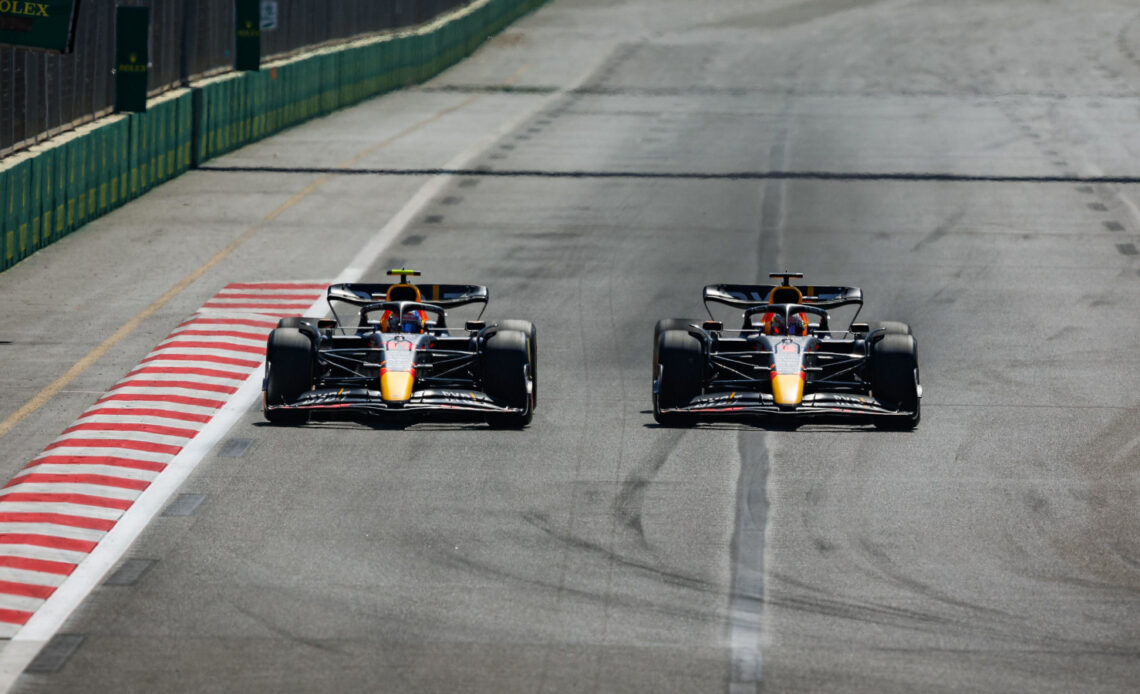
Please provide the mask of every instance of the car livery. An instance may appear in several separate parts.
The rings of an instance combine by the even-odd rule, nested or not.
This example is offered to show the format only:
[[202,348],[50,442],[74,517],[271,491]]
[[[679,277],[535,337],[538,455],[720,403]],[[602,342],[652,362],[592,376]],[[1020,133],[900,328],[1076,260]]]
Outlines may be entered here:
[[[409,280],[420,272],[400,268],[387,273],[402,280],[392,284],[334,284],[326,290],[333,318],[283,318],[268,338],[264,390],[264,415],[274,423],[300,423],[312,417],[342,415],[445,414],[479,416],[493,426],[522,427],[531,421],[537,400],[537,334],[532,322],[521,320],[506,320],[490,323],[480,320],[489,300],[488,287],[477,285],[414,285]],[[447,310],[470,305],[480,305],[479,315],[455,332],[447,324]],[[353,313],[349,321],[341,318],[346,306]]]
[[[859,417],[887,429],[912,429],[919,423],[921,394],[916,341],[908,324],[890,320],[872,324],[854,322],[864,302],[860,288],[840,286],[796,286],[791,282],[804,276],[800,273],[772,273],[771,278],[783,280],[779,285],[718,284],[704,287],[703,300],[711,318],[711,303],[742,309],[740,329],[728,329],[718,320],[663,319],[655,327],[652,390],[654,419],[663,425],[686,425],[705,417],[750,415]],[[856,309],[847,327],[833,330],[831,309],[853,305]]]

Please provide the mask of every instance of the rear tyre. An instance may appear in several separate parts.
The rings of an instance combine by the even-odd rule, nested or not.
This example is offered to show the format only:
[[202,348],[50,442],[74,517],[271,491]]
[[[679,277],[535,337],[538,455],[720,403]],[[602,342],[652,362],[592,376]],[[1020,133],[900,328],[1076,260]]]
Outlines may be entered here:
[[675,318],[659,319],[655,325],[653,343],[653,371],[652,378],[655,379],[657,372],[657,366],[659,359],[659,341],[662,333],[669,330],[674,330],[687,331],[689,325],[694,324],[700,324],[701,320],[695,319]]
[[700,392],[703,366],[703,353],[700,341],[685,330],[666,329],[659,336],[656,347],[655,376],[658,382],[654,410],[654,420],[664,426],[684,426],[692,424],[693,416],[677,413],[665,413],[661,410],[687,405]]
[[919,377],[917,351],[917,343],[912,335],[893,333],[885,336],[873,345],[871,356],[871,381],[872,393],[876,399],[903,412],[911,413],[907,416],[877,417],[874,422],[879,429],[904,430],[914,429],[920,421]]
[[266,366],[267,370],[264,415],[269,422],[285,424],[303,422],[307,417],[305,412],[285,410],[270,410],[267,406],[292,403],[312,386],[313,356],[313,345],[309,337],[296,328],[282,327],[271,332],[267,341]]
[[899,321],[878,321],[870,323],[870,332],[882,329],[886,335],[896,334],[909,335],[913,334],[911,328],[907,323]]
[[531,366],[528,336],[523,332],[512,330],[500,330],[486,339],[483,354],[483,383],[486,393],[494,399],[505,402],[508,406],[523,409],[521,413],[488,414],[487,421],[492,428],[522,428],[532,421],[534,408],[527,388]]
[[310,338],[314,345],[319,341],[320,334],[317,327],[321,318],[313,317],[307,317],[291,316],[279,319],[277,326],[279,328],[292,328],[297,329]]
[[533,322],[517,319],[508,319],[497,322],[501,330],[511,330],[524,333],[528,338],[528,348],[530,360],[530,373],[532,384],[532,409],[537,407],[538,380],[537,375],[537,332]]

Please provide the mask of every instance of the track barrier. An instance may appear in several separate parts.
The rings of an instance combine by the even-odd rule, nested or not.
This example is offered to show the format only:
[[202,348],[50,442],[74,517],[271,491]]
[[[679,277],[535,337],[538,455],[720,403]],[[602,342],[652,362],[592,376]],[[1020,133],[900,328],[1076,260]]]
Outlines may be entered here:
[[427,80],[472,53],[481,43],[547,0],[479,0],[419,28],[394,32],[317,50],[284,60],[264,62],[259,72],[234,72],[195,83],[148,101],[146,112],[111,115],[0,161],[0,271],[5,269],[96,218],[201,163],[292,126],[387,92]]

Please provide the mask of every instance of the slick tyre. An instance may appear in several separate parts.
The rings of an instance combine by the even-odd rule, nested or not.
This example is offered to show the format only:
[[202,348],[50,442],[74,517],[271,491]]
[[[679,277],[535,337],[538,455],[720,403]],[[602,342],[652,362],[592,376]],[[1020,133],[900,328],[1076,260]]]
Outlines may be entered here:
[[315,317],[290,316],[279,319],[277,326],[279,328],[300,328],[304,323],[315,327],[322,319]]
[[322,319],[315,317],[307,317],[292,316],[279,319],[277,326],[279,328],[291,328],[300,330],[302,334],[307,335],[314,344],[319,340],[319,332],[317,326]]
[[871,381],[872,393],[877,400],[908,414],[907,416],[887,416],[876,418],[874,423],[880,429],[910,430],[915,428],[920,420],[919,376],[917,352],[917,343],[912,335],[895,333],[888,334],[873,345],[871,357]]
[[313,345],[309,337],[296,328],[284,327],[271,331],[267,343],[265,405],[264,415],[268,421],[282,424],[303,422],[306,418],[305,412],[274,410],[267,409],[269,405],[287,404],[293,402],[312,387],[313,355]]
[[664,426],[684,426],[692,423],[693,417],[683,414],[662,412],[662,410],[686,405],[700,392],[703,366],[703,353],[700,341],[685,330],[667,329],[660,334],[657,343],[657,358],[655,372],[658,382],[656,399],[654,405],[654,420]]
[[696,319],[672,318],[658,320],[654,327],[653,350],[653,371],[652,378],[656,379],[657,366],[659,359],[659,345],[661,334],[666,331],[671,330],[687,331],[689,325],[694,324],[700,324],[702,320]]
[[530,368],[530,353],[528,335],[517,330],[500,330],[486,339],[483,354],[483,383],[486,393],[493,398],[504,402],[511,407],[523,409],[521,413],[488,414],[487,421],[492,428],[521,428],[532,422],[534,407],[528,387]]
[[889,335],[893,334],[912,335],[911,327],[907,323],[899,321],[877,321],[870,323],[869,327],[871,332],[882,330],[884,334]]
[[537,408],[538,381],[537,372],[537,333],[536,328],[532,322],[518,319],[506,319],[498,323],[501,330],[511,330],[521,332],[527,335],[530,361],[530,375],[532,383],[532,407]]

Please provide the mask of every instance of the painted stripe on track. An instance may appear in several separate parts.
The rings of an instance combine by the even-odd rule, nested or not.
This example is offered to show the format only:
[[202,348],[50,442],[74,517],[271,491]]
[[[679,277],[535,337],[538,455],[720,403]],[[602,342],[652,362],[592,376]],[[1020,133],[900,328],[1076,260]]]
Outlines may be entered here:
[[33,484],[54,484],[70,486],[78,485],[137,490],[141,491],[149,485],[149,481],[103,475],[85,474],[51,474],[31,473],[15,478],[7,483],[3,488],[11,488],[18,485]]
[[[51,536],[63,539],[71,539],[96,543],[106,534],[102,531],[60,526],[52,526],[50,531]],[[44,532],[43,526],[39,524],[17,523],[0,523],[0,533],[21,534],[31,534]]]
[[38,585],[53,588],[57,588],[65,582],[68,577],[52,574],[47,574],[19,569],[7,568],[0,568],[0,580],[31,585]]
[[264,282],[266,283],[229,283],[223,291],[232,291],[242,289],[253,289],[270,291],[275,290],[294,290],[298,289],[315,290],[323,294],[329,283],[284,282],[280,283]]
[[201,316],[189,319],[180,324],[178,328],[183,328],[188,326],[209,325],[242,326],[269,329],[274,328],[277,322],[263,319],[247,318],[236,319],[234,318],[227,318],[203,314]]
[[74,566],[83,560],[92,550],[74,550],[21,542],[3,544],[4,556],[25,559],[32,561],[46,561],[67,564]]
[[198,439],[241,389],[259,389],[265,342],[279,315],[300,315],[322,304],[327,284],[274,282],[229,284],[166,337],[145,358],[0,489],[0,637],[14,637],[65,584],[59,578],[71,576],[113,533],[118,522],[147,496],[147,491],[159,486],[170,495],[188,472],[170,468],[187,447],[197,447]]
[[243,339],[253,341],[264,341],[265,337],[263,334],[232,330],[184,329],[171,334],[173,336],[208,336],[220,339]]
[[0,523],[12,522],[70,526],[80,528],[108,531],[114,526],[114,519],[90,518],[85,516],[62,513],[47,513],[40,511],[41,507],[32,507],[37,510],[28,510],[26,504],[6,503],[0,500],[0,509],[7,508],[9,505],[19,507],[16,511],[0,511]]
[[143,363],[156,362],[186,362],[219,364],[254,369],[261,365],[259,361],[221,355],[175,354],[158,354],[143,359]]
[[8,595],[15,595],[45,600],[54,592],[56,587],[0,580],[0,593]]
[[[189,437],[182,435],[175,435],[150,432],[143,430],[118,430],[84,429],[66,434],[55,441],[55,448],[66,447],[76,447],[78,442],[89,440],[107,441],[113,444],[119,442],[128,441],[136,443],[163,444],[177,447],[182,445]],[[110,423],[105,421],[89,422],[96,425]],[[103,447],[116,447],[111,444]],[[171,455],[177,452],[173,451]]]
[[181,380],[171,380],[133,379],[112,386],[111,390],[120,390],[128,388],[153,388],[157,389],[170,388],[221,393],[231,395],[238,389],[231,385],[219,385],[201,382]]
[[93,465],[118,467],[156,472],[160,472],[166,467],[166,463],[139,459],[114,456],[86,455],[49,455],[36,458],[24,467],[28,469],[42,465]]
[[26,533],[6,533],[0,532],[0,544],[31,545],[58,549],[75,552],[90,553],[96,546],[97,542],[71,539],[47,535]]
[[[15,591],[14,593],[0,594],[0,609],[9,610],[34,612],[39,599]],[[54,592],[55,588],[47,585],[42,587]],[[27,585],[40,585],[32,583]]]
[[161,350],[191,350],[196,349],[220,351],[224,353],[229,352],[245,353],[263,356],[265,351],[264,345],[252,345],[236,344],[232,342],[214,342],[202,340],[186,340],[176,339],[159,345],[156,349]]
[[63,435],[77,431],[127,431],[152,434],[171,437],[184,438],[191,438],[198,432],[194,430],[185,428],[141,423],[137,422],[93,421],[89,420],[80,424],[74,425],[65,430]]
[[119,438],[111,439],[87,438],[71,438],[54,442],[48,445],[45,450],[55,450],[63,447],[84,449],[93,448],[118,448],[149,453],[159,453],[174,456],[181,450],[181,446],[123,439]]
[[243,381],[249,374],[212,368],[168,366],[145,366],[129,373],[128,377],[140,375],[145,375],[153,377],[161,375],[198,376],[210,378]]
[[0,501],[12,503],[21,502],[41,502],[55,505],[64,504],[78,504],[126,511],[132,504],[133,500],[101,496],[62,492],[14,491],[0,496]]
[[94,474],[148,481],[153,479],[157,473],[149,470],[140,470],[136,468],[70,463],[64,464],[39,463],[28,471],[44,475],[61,475]]
[[[263,353],[255,360],[215,354],[181,354],[167,349],[143,359],[143,363],[186,361],[197,366],[224,364],[249,367],[252,375],[191,441],[135,503],[118,526],[110,522],[107,535],[74,573],[31,615],[17,611],[0,615],[0,636],[11,634],[9,645],[0,652],[0,693],[8,690],[44,645],[55,635],[74,610],[122,556],[208,452],[256,400],[260,393]],[[440,174],[429,179],[356,255],[333,283],[356,282],[406,228],[453,179],[452,174]],[[533,115],[585,82],[609,55],[605,52],[574,81],[481,139],[444,165],[446,169],[463,169],[505,135],[523,125]],[[43,523],[90,528],[91,519],[52,513],[6,512],[0,500],[0,523]],[[328,283],[281,283],[232,283],[223,289],[224,293],[254,289],[277,290],[311,290],[322,298]],[[264,316],[299,315],[287,310],[256,310],[261,317],[251,315],[236,317],[212,311],[193,317],[182,325],[200,320],[264,320]],[[36,583],[16,571],[0,567],[0,579]],[[325,303],[317,297],[304,313],[324,315]],[[431,120],[466,106],[473,98],[435,116]],[[92,407],[108,410],[105,400]],[[267,333],[273,327],[272,323],[263,326]],[[156,408],[181,410],[182,407]],[[363,158],[371,149],[355,158]]]
[[214,400],[177,395],[145,393],[120,393],[101,398],[96,404],[101,404],[109,402],[159,402],[173,404],[179,404],[216,410],[224,406],[225,401]]

